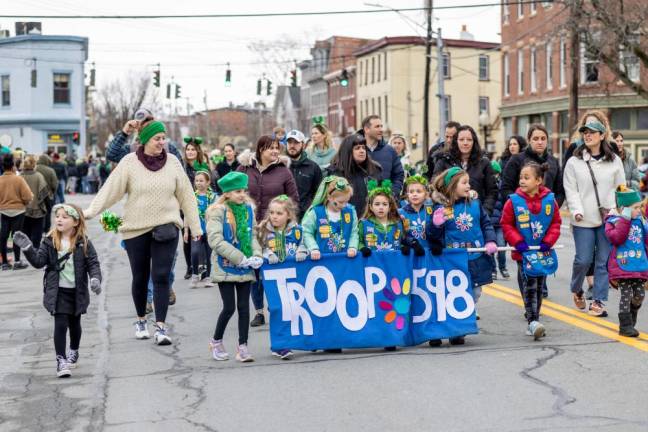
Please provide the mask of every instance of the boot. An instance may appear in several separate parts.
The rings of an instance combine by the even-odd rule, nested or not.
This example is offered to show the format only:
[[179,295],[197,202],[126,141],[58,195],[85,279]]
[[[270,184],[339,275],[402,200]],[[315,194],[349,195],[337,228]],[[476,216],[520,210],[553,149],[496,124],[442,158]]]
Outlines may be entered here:
[[631,313],[618,313],[619,321],[619,335],[629,337],[635,337],[639,336],[639,332],[636,330],[632,324],[632,317]]
[[637,322],[638,311],[641,307],[641,304],[637,306],[636,306],[633,304],[631,304],[631,314],[633,327],[635,327]]

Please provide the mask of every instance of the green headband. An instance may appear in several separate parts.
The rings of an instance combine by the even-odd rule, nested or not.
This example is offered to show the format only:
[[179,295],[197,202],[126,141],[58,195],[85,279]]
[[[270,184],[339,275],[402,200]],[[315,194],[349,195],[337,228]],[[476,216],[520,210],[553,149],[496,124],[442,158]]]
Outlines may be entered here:
[[291,198],[286,195],[287,194],[284,194],[277,196],[275,199],[279,201],[289,201],[290,199]]
[[203,142],[203,138],[198,136],[194,137],[190,136],[185,136],[183,139],[183,141],[187,144],[192,144],[201,145]]
[[163,123],[158,121],[152,121],[145,126],[139,133],[139,139],[142,145],[144,145],[155,135],[159,133],[166,133],[166,129]]
[[388,196],[392,196],[392,182],[388,179],[384,179],[379,187],[377,180],[369,180],[367,184],[368,196],[369,199],[373,198],[376,195],[382,193],[386,194]]
[[320,184],[313,200],[309,209],[324,203],[326,199],[328,186],[335,181],[335,191],[344,191],[348,189],[350,185],[348,181],[344,178],[332,175],[324,178]]
[[416,174],[408,177],[405,181],[405,185],[406,187],[412,184],[420,184],[424,186],[425,187],[427,187],[428,183],[427,179],[421,175],[420,174]]
[[79,221],[80,217],[80,216],[77,210],[73,207],[67,204],[57,204],[52,208],[52,212],[55,213],[59,210],[57,209],[63,209],[66,213],[69,216]]
[[444,177],[444,186],[447,187],[455,176],[463,171],[461,168],[457,167],[453,167],[449,169]]

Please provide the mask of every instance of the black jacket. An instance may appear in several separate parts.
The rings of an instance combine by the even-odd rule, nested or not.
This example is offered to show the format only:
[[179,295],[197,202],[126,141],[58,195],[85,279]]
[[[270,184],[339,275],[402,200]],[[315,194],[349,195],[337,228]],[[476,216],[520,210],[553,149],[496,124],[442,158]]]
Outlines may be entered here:
[[347,177],[340,171],[338,171],[336,166],[330,165],[326,170],[326,175],[334,175],[346,178],[353,190],[353,193],[349,203],[354,206],[359,220],[363,217],[366,206],[367,197],[368,195],[367,186],[367,182],[372,179],[378,181],[381,179],[381,166],[376,163],[376,169],[378,169],[374,176],[370,176],[364,171],[355,173],[353,176]]
[[[57,251],[54,246],[52,238],[48,236],[41,243],[39,249],[30,248],[24,251],[25,256],[32,266],[39,268],[45,267],[43,305],[48,312],[55,315],[59,285],[59,273],[56,269],[58,257]],[[87,241],[87,251],[84,256],[83,242],[79,239],[73,254],[70,258],[74,260],[76,295],[76,315],[86,313],[89,301],[88,279],[93,278],[102,279],[100,266],[97,254],[91,242]]]
[[229,164],[224,160],[217,164],[216,169],[220,178],[224,177],[227,174],[231,171],[236,171],[239,165],[238,159],[234,159],[233,163],[231,165]]
[[440,139],[437,143],[432,146],[429,151],[426,162],[427,170],[425,174],[429,181],[433,177],[434,169],[436,163],[439,155],[442,153],[445,145],[445,139]]
[[77,171],[78,177],[86,177],[88,174],[89,168],[89,164],[84,161],[78,164],[77,165]]
[[59,181],[62,180],[67,181],[68,177],[68,172],[67,168],[65,164],[59,161],[57,162],[52,162],[51,167],[55,172]]
[[[497,187],[495,174],[488,158],[483,157],[474,165],[469,166],[467,170],[471,189],[477,192],[480,201],[483,207],[489,215],[492,214],[499,192]],[[461,167],[461,163],[457,160],[448,152],[443,152],[438,155],[433,175],[435,176],[452,167]]]
[[544,185],[553,192],[559,207],[562,206],[565,199],[565,194],[563,186],[562,171],[559,161],[547,151],[541,156],[536,153],[528,146],[524,151],[512,156],[504,168],[503,166],[501,193],[505,202],[509,195],[514,193],[518,186],[520,173],[525,163],[534,162],[541,165],[546,163],[550,166],[544,177]]
[[310,205],[323,178],[321,168],[315,162],[308,158],[305,152],[303,152],[298,160],[291,159],[290,169],[296,182],[300,202],[298,203],[298,216],[300,221]]

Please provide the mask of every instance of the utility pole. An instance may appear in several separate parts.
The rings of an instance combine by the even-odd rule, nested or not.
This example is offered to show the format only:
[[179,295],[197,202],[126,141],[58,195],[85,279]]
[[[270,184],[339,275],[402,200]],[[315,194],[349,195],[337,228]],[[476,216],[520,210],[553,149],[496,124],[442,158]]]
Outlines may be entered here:
[[426,53],[425,66],[424,89],[423,130],[423,160],[426,160],[428,155],[430,146],[429,141],[430,134],[429,131],[429,102],[430,81],[431,61],[432,29],[432,12],[433,0],[425,0],[426,2],[427,27],[426,40]]
[[437,37],[436,41],[437,49],[437,64],[438,86],[439,110],[439,135],[443,134],[445,127],[445,125],[449,119],[446,118],[446,97],[444,87],[444,80],[445,80],[443,68],[443,43],[441,29],[440,26],[437,30]]
[[[579,107],[578,108],[579,86],[580,58],[580,40],[578,31],[572,26],[570,37],[570,67],[571,77],[569,87],[569,102],[568,119],[570,139],[577,127]],[[579,14],[580,2],[576,1],[571,2],[569,21],[573,23],[579,19]]]
[[207,92],[205,88],[204,91],[204,95],[203,100],[205,108],[205,117],[206,141],[209,148],[210,142],[210,135],[211,137],[210,128],[210,124],[208,107],[207,98]]

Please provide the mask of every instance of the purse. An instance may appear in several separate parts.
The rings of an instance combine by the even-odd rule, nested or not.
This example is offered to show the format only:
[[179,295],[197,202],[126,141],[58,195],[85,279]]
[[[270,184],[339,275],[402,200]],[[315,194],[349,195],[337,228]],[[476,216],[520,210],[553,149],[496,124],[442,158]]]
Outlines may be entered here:
[[178,234],[178,229],[174,223],[166,223],[168,224],[160,225],[155,227],[152,232],[152,236],[155,241],[162,242],[168,242],[176,238]]
[[602,207],[598,191],[596,178],[592,169],[589,161],[586,162],[593,183],[595,195],[597,203],[597,207],[601,218],[602,223],[604,223],[606,218],[609,213],[610,209],[608,208]]

